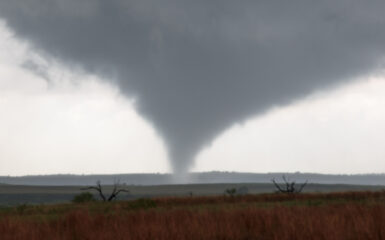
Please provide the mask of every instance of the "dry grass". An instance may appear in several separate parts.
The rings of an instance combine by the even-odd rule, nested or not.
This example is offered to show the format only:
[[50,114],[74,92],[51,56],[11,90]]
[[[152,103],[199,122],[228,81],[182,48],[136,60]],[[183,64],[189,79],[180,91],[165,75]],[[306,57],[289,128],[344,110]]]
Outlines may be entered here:
[[350,193],[283,195],[277,194],[270,194],[233,197],[211,197],[169,198],[124,202],[118,202],[110,204],[92,203],[88,204],[45,206],[33,206],[11,209],[0,214],[0,239],[6,239],[117,239],[136,239],[140,240],[149,239],[171,240],[196,239],[273,239],[281,240],[290,239],[323,239],[327,240],[356,239],[385,239],[385,192],[352,192]]

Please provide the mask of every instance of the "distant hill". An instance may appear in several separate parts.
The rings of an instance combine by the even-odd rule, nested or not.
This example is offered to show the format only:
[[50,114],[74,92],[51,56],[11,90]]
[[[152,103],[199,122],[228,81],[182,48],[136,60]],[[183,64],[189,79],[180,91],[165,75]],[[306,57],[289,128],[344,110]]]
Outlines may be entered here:
[[277,181],[281,180],[282,175],[286,175],[291,180],[301,182],[307,180],[311,183],[330,184],[374,185],[385,185],[385,174],[372,174],[350,175],[337,175],[325,174],[303,173],[298,172],[294,173],[250,173],[228,172],[205,172],[201,173],[191,173],[186,181],[180,182],[176,182],[172,174],[126,174],[104,175],[70,175],[72,174],[26,176],[18,177],[0,176],[0,184],[31,185],[45,185],[49,186],[70,185],[92,185],[99,180],[104,184],[113,184],[117,179],[121,183],[125,183],[131,185],[162,185],[184,183],[198,184],[207,183],[265,183],[270,182],[274,177]]

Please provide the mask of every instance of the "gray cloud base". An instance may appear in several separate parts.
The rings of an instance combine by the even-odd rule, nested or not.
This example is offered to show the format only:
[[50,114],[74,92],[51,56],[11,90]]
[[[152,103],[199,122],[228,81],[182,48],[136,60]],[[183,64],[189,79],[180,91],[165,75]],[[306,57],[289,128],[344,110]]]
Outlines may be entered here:
[[371,71],[379,66],[385,51],[385,1],[337,0],[314,1],[304,0],[283,1],[179,0],[126,0],[64,0],[0,0],[0,15],[20,38],[28,40],[37,50],[56,58],[71,66],[81,67],[116,82],[126,95],[138,98],[138,111],[153,123],[168,145],[170,157],[175,172],[182,173],[188,170],[196,153],[222,131],[235,122],[243,120],[276,104],[283,104],[316,90]]

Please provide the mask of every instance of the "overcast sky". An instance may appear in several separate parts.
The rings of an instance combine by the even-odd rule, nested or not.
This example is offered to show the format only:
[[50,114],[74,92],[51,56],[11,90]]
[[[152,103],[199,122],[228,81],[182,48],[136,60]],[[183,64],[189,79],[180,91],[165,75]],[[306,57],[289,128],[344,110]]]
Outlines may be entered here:
[[[95,76],[88,75],[80,72],[74,72],[52,62],[46,62],[28,48],[26,44],[16,40],[1,21],[0,29],[0,175],[52,174],[57,173],[116,173],[139,172],[169,172],[170,169],[164,145],[152,126],[136,113],[133,101],[122,96],[117,88],[103,82]],[[49,82],[43,77],[29,70],[22,64],[31,60],[39,62],[50,69],[46,72],[54,82]],[[79,79],[84,80],[78,84]]]
[[[260,7],[249,1],[237,8],[229,1],[219,8],[201,1],[188,5],[186,0],[175,6],[171,0],[159,5],[147,5],[135,0],[127,1],[114,0],[107,4],[97,1],[82,0],[80,6],[72,0],[63,4],[59,1],[41,8],[37,0],[20,2],[2,1],[0,38],[0,175],[66,173],[118,173],[137,172],[204,171],[215,170],[257,172],[298,171],[330,173],[358,173],[385,172],[385,78],[383,63],[385,20],[378,10],[382,2],[365,5],[355,1],[340,1],[334,6],[332,1],[326,1],[317,8],[295,0],[302,8],[291,8],[281,11],[279,5],[261,2]],[[120,18],[110,17],[111,12],[118,14]]]

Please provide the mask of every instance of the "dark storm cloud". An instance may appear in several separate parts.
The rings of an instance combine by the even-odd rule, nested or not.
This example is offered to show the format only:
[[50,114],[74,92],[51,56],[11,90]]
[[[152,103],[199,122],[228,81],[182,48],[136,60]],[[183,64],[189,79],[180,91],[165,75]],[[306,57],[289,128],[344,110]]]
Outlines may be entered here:
[[384,56],[385,48],[385,1],[335,0],[252,1],[214,0],[107,0],[0,0],[0,14],[18,36],[31,42],[38,50],[55,57],[68,64],[79,66],[108,78],[114,72],[114,80],[128,96],[135,96],[138,100],[140,112],[153,123],[167,142],[170,155],[175,171],[183,172],[189,167],[197,151],[212,140],[216,135],[235,122],[243,120],[276,104],[283,104],[307,94],[316,89],[332,85],[375,69]]

